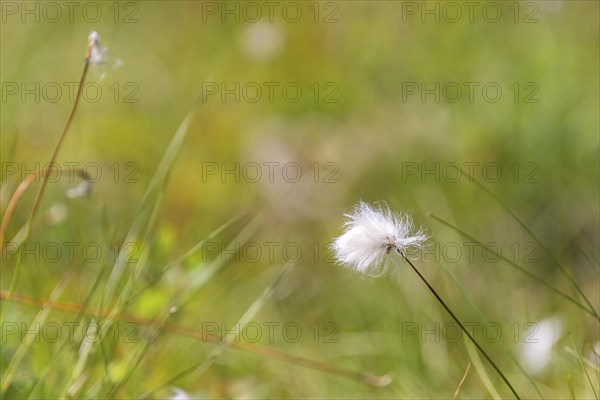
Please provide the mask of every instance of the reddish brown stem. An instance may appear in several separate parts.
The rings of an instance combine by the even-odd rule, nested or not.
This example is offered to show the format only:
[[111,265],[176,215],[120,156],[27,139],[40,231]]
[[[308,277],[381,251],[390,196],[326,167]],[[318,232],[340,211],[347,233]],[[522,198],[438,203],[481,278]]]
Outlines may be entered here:
[[[290,354],[280,350],[267,346],[248,343],[226,342],[219,336],[206,333],[200,330],[171,323],[162,323],[160,329],[207,343],[220,345],[222,344],[232,348],[305,367],[330,373],[361,382],[374,387],[382,387],[388,385],[392,379],[387,375],[380,376],[369,373],[355,371],[318,361]],[[67,303],[51,301],[47,299],[41,299],[13,292],[11,296],[11,300],[24,304],[34,305],[40,307],[47,307],[53,310],[76,314],[80,314],[105,318],[110,316],[116,320],[129,322],[148,327],[157,325],[155,319],[144,318],[128,313],[122,313],[115,315],[109,310],[97,308],[85,308],[78,304]],[[0,290],[0,299],[7,299],[9,295],[8,291]]]

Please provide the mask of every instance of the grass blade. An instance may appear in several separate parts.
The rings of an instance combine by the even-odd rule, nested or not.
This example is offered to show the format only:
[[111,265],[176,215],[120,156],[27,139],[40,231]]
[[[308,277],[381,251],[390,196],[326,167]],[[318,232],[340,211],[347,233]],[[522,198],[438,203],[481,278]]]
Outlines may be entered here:
[[[594,311],[589,309],[575,299],[541,278],[522,267],[513,261],[498,253],[492,248],[486,248],[486,250],[522,273],[569,301],[587,313],[595,317],[600,321],[600,317]],[[462,236],[480,245],[485,247],[483,243],[454,225],[432,213],[428,213],[428,216],[434,219],[457,232]]]
[[598,400],[598,396],[597,394],[594,386],[587,370],[582,360],[581,356],[573,339],[571,334],[569,334],[570,339],[576,352],[578,360],[579,360],[581,367],[583,370],[587,378],[593,393],[596,400]]
[[473,183],[482,190],[494,199],[525,231],[543,250],[573,286],[577,290],[592,312],[594,316],[600,320],[600,318],[593,305],[583,291],[579,284],[575,280],[570,271],[559,263],[555,256],[550,251],[515,213],[510,209],[493,193],[477,180],[461,168],[460,167],[456,167],[459,171]]

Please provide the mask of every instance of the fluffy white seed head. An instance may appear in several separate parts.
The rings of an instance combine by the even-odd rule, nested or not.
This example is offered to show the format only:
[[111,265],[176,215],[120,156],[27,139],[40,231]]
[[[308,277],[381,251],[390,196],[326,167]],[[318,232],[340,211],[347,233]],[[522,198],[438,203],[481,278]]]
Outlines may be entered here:
[[100,46],[100,35],[96,31],[92,31],[88,36],[89,62],[92,64],[102,64],[106,55],[106,50]]
[[380,274],[388,271],[386,256],[392,252],[405,254],[407,249],[421,245],[427,238],[423,230],[419,229],[416,233],[412,234],[413,228],[412,222],[408,215],[394,214],[387,207],[371,206],[361,200],[355,207],[352,213],[345,215],[344,233],[334,241],[333,246],[334,253],[338,262],[351,268],[361,273],[370,273]]
[[100,37],[98,33],[95,31],[91,31],[88,37],[88,40],[90,43],[91,44],[99,46]]
[[95,31],[91,31],[88,37],[88,45],[86,55],[86,61],[91,65],[96,67],[99,74],[98,81],[102,81],[107,74],[107,69],[110,68],[114,70],[121,67],[124,63],[121,59],[109,56],[108,48],[101,46],[101,39],[99,34]]

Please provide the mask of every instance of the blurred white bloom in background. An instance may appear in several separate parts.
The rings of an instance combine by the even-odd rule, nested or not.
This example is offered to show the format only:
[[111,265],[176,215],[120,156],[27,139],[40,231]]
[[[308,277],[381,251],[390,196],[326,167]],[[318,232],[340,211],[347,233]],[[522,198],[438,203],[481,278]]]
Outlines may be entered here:
[[67,208],[65,204],[61,203],[54,203],[48,211],[48,224],[56,224],[62,222],[66,218],[67,214]]
[[557,14],[562,11],[565,2],[562,0],[555,0],[551,1],[541,0],[534,1],[528,0],[521,0],[521,8],[518,12],[517,9],[512,9],[513,13],[520,13],[515,15],[515,19],[528,23],[534,23],[539,22],[540,17],[542,17],[548,14]]
[[531,333],[529,329],[521,346],[520,357],[525,368],[533,374],[538,374],[544,371],[551,361],[553,352],[553,346],[557,343],[561,336],[563,323],[559,317],[555,316],[537,322],[533,325],[534,329]]
[[87,196],[91,193],[92,189],[92,183],[89,182],[85,180],[83,180],[79,185],[73,188],[69,188],[66,192],[66,196],[71,199],[74,199]]
[[171,389],[174,393],[174,395],[168,399],[172,400],[191,400],[192,398],[187,392],[177,387],[171,387]]
[[383,259],[391,252],[404,254],[407,249],[422,245],[427,238],[423,230],[419,229],[413,234],[413,225],[409,216],[392,213],[388,208],[377,207],[371,206],[361,201],[355,207],[353,212],[345,215],[346,219],[344,226],[345,232],[335,240],[332,246],[337,261],[361,273],[373,272],[382,273],[387,271],[387,263]]
[[600,366],[600,341],[598,341],[593,345],[592,349],[589,350],[587,354],[587,358],[597,365]]
[[252,57],[260,61],[265,61],[274,57],[278,52],[282,46],[284,40],[281,31],[273,23],[269,23],[261,20],[260,22],[250,25],[244,32],[241,38],[241,43],[244,50]]

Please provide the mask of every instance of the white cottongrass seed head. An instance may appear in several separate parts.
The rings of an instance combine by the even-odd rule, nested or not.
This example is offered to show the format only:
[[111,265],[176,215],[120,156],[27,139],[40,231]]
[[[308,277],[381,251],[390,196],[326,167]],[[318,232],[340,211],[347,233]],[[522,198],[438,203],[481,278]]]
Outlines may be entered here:
[[428,237],[422,229],[418,229],[415,233],[410,216],[394,213],[386,206],[372,206],[360,200],[351,214],[345,214],[344,233],[334,241],[332,247],[336,258],[338,262],[360,273],[380,275],[388,271],[388,253],[398,253],[406,255],[407,250],[421,246]]
[[107,47],[101,46],[101,39],[99,34],[95,31],[91,31],[88,37],[88,52],[89,62],[94,65],[107,66],[112,67],[112,69],[116,69],[122,66],[124,63],[121,59],[114,57],[110,55]]
[[100,46],[100,35],[95,31],[91,31],[88,37],[88,41],[89,61],[92,64],[98,65],[103,63],[106,56],[106,49]]

